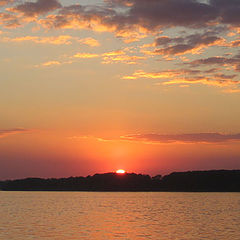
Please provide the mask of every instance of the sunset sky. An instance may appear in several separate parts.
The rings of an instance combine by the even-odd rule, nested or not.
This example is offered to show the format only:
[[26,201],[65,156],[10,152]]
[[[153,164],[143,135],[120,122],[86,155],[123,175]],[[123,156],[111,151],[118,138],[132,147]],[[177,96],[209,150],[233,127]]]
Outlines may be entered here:
[[164,174],[174,171],[220,169],[240,169],[240,0],[102,0],[39,0],[35,1],[15,0],[0,0],[0,179],[7,179],[29,177],[61,177],[85,175],[114,171],[119,168],[127,171],[153,175]]

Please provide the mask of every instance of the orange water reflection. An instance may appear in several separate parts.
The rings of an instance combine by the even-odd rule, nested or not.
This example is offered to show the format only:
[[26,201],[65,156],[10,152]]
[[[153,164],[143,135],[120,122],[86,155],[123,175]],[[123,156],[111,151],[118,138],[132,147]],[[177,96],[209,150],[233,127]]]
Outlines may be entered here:
[[165,239],[169,240],[186,239],[204,239],[239,240],[240,232],[239,226],[240,222],[239,211],[240,193],[112,193],[74,192],[0,192],[1,217],[0,220],[0,239],[22,240],[26,239],[71,240],[75,239],[92,240],[112,240],[123,239],[140,240],[151,239],[158,240]]

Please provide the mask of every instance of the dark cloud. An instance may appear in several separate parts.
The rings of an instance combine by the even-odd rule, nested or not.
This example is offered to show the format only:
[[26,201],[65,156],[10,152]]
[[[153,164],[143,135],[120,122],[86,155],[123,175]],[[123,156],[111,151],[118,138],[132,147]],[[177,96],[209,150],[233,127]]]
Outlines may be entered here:
[[154,143],[172,143],[176,142],[189,143],[219,143],[231,141],[240,141],[240,134],[231,134],[211,133],[194,133],[190,134],[180,134],[172,135],[152,134],[136,134],[123,136],[120,138],[127,140],[136,141],[140,141]]
[[[117,13],[113,10],[108,8],[103,7],[91,6],[72,5],[70,6],[61,8],[58,13],[57,15],[52,15],[46,19],[42,21],[41,21],[43,25],[49,28],[65,28],[66,26],[71,28],[86,28],[93,29],[95,25],[96,26],[98,27],[100,25],[108,27],[112,27],[113,25],[112,19],[115,17],[113,16],[117,17]],[[119,25],[121,25],[120,20]]]
[[218,64],[223,65],[229,61],[230,59],[224,57],[220,57],[216,56],[218,57],[211,57],[203,59],[199,59],[191,62],[190,64],[195,65],[209,65]]
[[209,22],[217,18],[217,12],[215,8],[210,5],[202,3],[192,0],[161,0],[163,1],[156,0],[135,0],[131,2],[134,3],[133,4],[129,12],[130,18],[136,19],[140,24],[149,29],[155,28],[163,26],[165,27],[174,26],[184,26],[193,27],[202,26]]
[[128,24],[138,24],[150,30],[163,27],[173,27],[177,26],[194,27],[192,28],[206,26],[211,23],[216,22],[238,25],[240,22],[240,1],[236,0],[232,0],[228,1],[224,0],[212,0],[209,2],[204,3],[196,0],[109,0],[105,2],[109,2],[113,5],[111,6],[126,6],[130,7],[126,11],[125,17],[127,20]]
[[164,45],[168,44],[172,42],[172,39],[166,36],[164,36],[156,38],[154,43],[156,47],[157,46]]
[[231,42],[232,47],[240,47],[240,40],[236,40],[234,41]]
[[[236,0],[224,1],[226,0],[211,0],[208,2],[201,2],[197,0],[104,0],[105,4],[98,6],[82,6],[78,4],[62,7],[58,0],[38,0],[35,2],[25,2],[14,7],[12,11],[21,13],[28,17],[37,16],[49,13],[59,8],[58,13],[53,13],[41,22],[45,27],[52,28],[62,28],[66,27],[71,28],[85,28],[96,29],[98,25],[106,27],[106,31],[124,31],[137,30],[140,28],[144,28],[152,32],[171,27],[204,28],[208,28],[212,26],[217,27],[222,23],[237,26],[240,24],[240,1]],[[168,49],[169,52],[187,51],[188,46],[182,44],[173,49]],[[158,44],[168,43],[168,39],[158,38]],[[0,3],[6,3],[7,0],[0,0]],[[214,39],[205,39],[206,42],[215,40]]]
[[215,74],[214,77],[219,79],[226,80],[233,79],[238,75],[234,74],[230,75],[222,74]]
[[205,3],[195,0],[131,0],[106,0],[105,2],[111,3],[112,6],[131,6],[131,11],[130,9],[131,16],[135,16],[140,20],[148,20],[154,22],[158,22],[165,25],[174,25],[189,26],[189,24],[193,26],[196,25],[204,25],[209,22],[217,20],[222,23],[233,24],[239,25],[240,21],[240,0],[211,0]]
[[[115,5],[128,6],[124,12],[120,12],[113,8],[105,7],[92,7],[90,10],[89,7],[81,7],[80,5],[76,5],[63,8],[56,17],[55,20],[59,20],[59,14],[62,18],[66,18],[71,21],[70,17],[81,20],[82,19],[91,21],[97,18],[103,25],[116,27],[116,29],[128,29],[133,27],[140,26],[152,31],[152,30],[156,30],[162,27],[179,26],[183,26],[194,27],[206,25],[210,21],[216,19],[216,11],[212,6],[195,1],[189,0],[161,0],[163,1],[155,0],[150,0],[146,1],[142,0],[137,1],[106,1],[114,6]],[[55,23],[51,25],[60,27],[61,25]]]
[[180,37],[172,38],[166,36],[162,36],[157,38],[156,37],[154,44],[155,46],[159,46],[166,45],[172,43],[181,43],[185,41],[185,38]]
[[179,45],[172,46],[165,48],[155,50],[154,53],[162,55],[172,55],[183,54],[187,53],[195,48],[191,46],[186,44],[177,44]]
[[187,64],[191,64],[189,65],[197,67],[200,65],[217,65],[222,66],[229,65],[234,67],[236,71],[239,71],[240,69],[240,56],[236,55],[230,58],[224,57],[211,57],[203,59],[198,59],[193,61]]
[[19,12],[23,14],[28,17],[31,17],[40,15],[45,14],[62,7],[58,0],[38,0],[35,2],[26,2],[15,7],[10,10],[14,12]]
[[200,74],[204,71],[193,69],[179,69],[179,72],[183,74],[189,74],[193,75],[198,74]]
[[133,3],[133,1],[131,0],[104,0],[104,2],[108,4],[108,6],[114,7],[118,6],[123,7],[127,7],[132,5]]
[[156,49],[153,53],[167,55],[172,55],[185,54],[185,53],[197,51],[205,47],[211,46],[212,45],[216,45],[222,41],[223,41],[223,39],[219,37],[214,35],[213,36],[211,32],[205,32],[207,33],[199,34],[194,34],[184,37],[186,38],[180,37],[174,38],[164,37],[160,37],[155,40],[155,46],[159,46],[163,45],[164,47],[165,48]]
[[0,129],[0,138],[6,137],[6,136],[14,134],[22,133],[30,131],[29,129],[18,128],[15,128],[11,129]]
[[[233,16],[234,9],[239,7],[239,3],[230,0],[229,7],[225,8],[223,6],[224,4],[217,1],[212,1],[209,3],[202,3],[196,0],[117,0],[107,0],[103,6],[88,6],[74,5],[62,8],[56,15],[52,16],[44,21],[44,25],[48,27],[59,28],[67,26],[70,27],[73,22],[75,28],[77,23],[81,28],[83,20],[89,23],[89,25],[83,24],[86,27],[92,28],[92,22],[102,25],[108,28],[115,28],[115,31],[128,30],[134,29],[141,27],[151,31],[157,31],[160,29],[170,27],[175,27],[202,28],[200,27],[209,28],[211,26],[219,27],[218,23],[223,23],[236,25],[240,23],[238,19],[239,14],[236,16],[234,21],[227,20],[225,16],[227,14]],[[181,51],[185,51],[186,46],[177,46]],[[157,40],[167,43],[168,38]],[[124,7],[124,10],[119,11],[119,6]],[[210,39],[204,39],[207,41],[213,41]]]
[[240,1],[238,0],[210,0],[210,5],[217,9],[218,11],[219,18],[221,23],[223,23],[235,25],[239,25],[240,23]]
[[206,75],[207,74],[211,74],[217,72],[221,71],[220,70],[219,68],[210,68],[212,69],[205,70]]

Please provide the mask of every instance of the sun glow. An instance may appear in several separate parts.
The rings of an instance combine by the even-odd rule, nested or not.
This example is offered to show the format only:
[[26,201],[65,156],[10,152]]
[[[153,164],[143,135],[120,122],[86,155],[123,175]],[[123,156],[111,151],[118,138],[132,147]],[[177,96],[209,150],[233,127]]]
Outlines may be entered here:
[[125,174],[125,170],[121,169],[119,169],[115,172],[118,174]]

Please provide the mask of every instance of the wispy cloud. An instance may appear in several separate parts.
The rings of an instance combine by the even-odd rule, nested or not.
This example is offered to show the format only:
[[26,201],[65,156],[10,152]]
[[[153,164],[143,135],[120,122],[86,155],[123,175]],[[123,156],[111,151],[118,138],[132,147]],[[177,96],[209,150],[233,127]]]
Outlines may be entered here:
[[114,141],[117,139],[106,138],[102,137],[98,137],[89,135],[83,135],[81,136],[76,136],[68,137],[68,139],[75,141],[83,140],[87,139],[90,140],[88,139],[96,140],[102,142]]
[[164,85],[183,84],[200,84],[214,86],[223,87],[231,85],[239,85],[240,83],[240,81],[236,80],[231,80],[232,76],[229,77],[229,79],[223,79],[219,77],[215,76],[216,77],[212,77],[196,76],[198,77],[194,77],[176,78],[172,79],[168,81],[161,83]]
[[47,61],[49,62],[45,62],[41,65],[44,66],[51,66],[56,65],[60,65],[62,64],[58,61]]
[[10,42],[16,43],[27,42],[32,42],[38,44],[44,44],[63,45],[68,45],[73,43],[73,41],[90,46],[91,47],[95,47],[100,46],[100,42],[93,38],[89,38],[79,39],[79,38],[68,35],[50,36],[36,36],[26,35],[28,36],[12,37],[2,37],[0,41],[9,43]]
[[0,25],[2,25],[6,28],[16,28],[22,25],[21,20],[15,15],[8,13],[4,12],[0,12]]
[[181,74],[177,71],[173,70],[162,71],[156,72],[146,72],[142,70],[138,70],[131,75],[125,76],[123,76],[123,79],[136,79],[141,78],[158,79],[163,79],[175,77]]
[[91,58],[95,58],[99,57],[99,54],[91,53],[75,53],[77,54],[73,55],[74,58],[87,59]]
[[100,45],[99,41],[93,38],[92,38],[88,37],[90,38],[79,39],[78,42],[82,44],[89,45],[87,46],[95,47],[100,46]]
[[0,138],[2,138],[6,137],[10,135],[18,134],[27,132],[31,131],[29,129],[19,128],[13,128],[11,129],[0,129]]
[[163,85],[184,84],[199,84],[215,86],[222,87],[233,85],[240,85],[240,80],[236,79],[234,79],[238,76],[235,74],[228,75],[219,73],[217,74],[215,73],[215,69],[203,70],[202,71],[195,69],[168,69],[170,70],[155,72],[146,72],[142,70],[139,70],[130,75],[123,76],[122,78],[127,80],[144,78],[148,79],[163,80],[155,85]]
[[126,141],[143,143],[150,144],[169,144],[173,143],[194,144],[200,143],[205,144],[213,144],[231,142],[237,141],[238,143],[240,140],[240,134],[233,134],[211,133],[195,133],[173,134],[163,134],[151,133],[149,134],[132,134],[120,136],[112,138],[99,137],[93,136],[77,136],[69,137],[69,139],[74,140],[79,140],[90,139],[102,142],[117,141]]
[[2,38],[1,42],[2,41],[7,42],[27,42],[25,41],[33,42],[39,44],[49,44],[60,45],[67,44],[65,45],[71,44],[71,40],[74,38],[68,35],[61,35],[59,36],[46,37],[34,36],[30,36],[18,37],[12,38],[6,37]]
[[156,134],[152,133],[154,134],[135,134],[123,136],[121,138],[126,140],[139,141],[154,143],[172,143],[176,142],[185,143],[219,143],[231,141],[240,141],[240,134],[232,134],[212,133],[200,133],[182,134],[170,135]]
[[137,64],[140,60],[144,60],[147,58],[143,56],[129,55],[124,51],[123,50],[119,50],[117,51],[107,52],[103,54],[102,55],[102,59],[103,59],[102,63],[107,64],[117,63],[132,64]]
[[96,53],[82,52],[78,52],[71,56],[64,56],[64,59],[58,60],[57,59],[45,62],[35,66],[38,66],[36,67],[42,66],[59,65],[66,64],[70,64],[79,60],[85,60],[98,58],[101,59],[101,63],[104,64],[114,64],[118,63],[127,64],[138,64],[141,60],[145,60],[146,58],[147,57],[134,55],[131,53],[129,54],[126,49],[122,50],[119,50],[102,53]]

